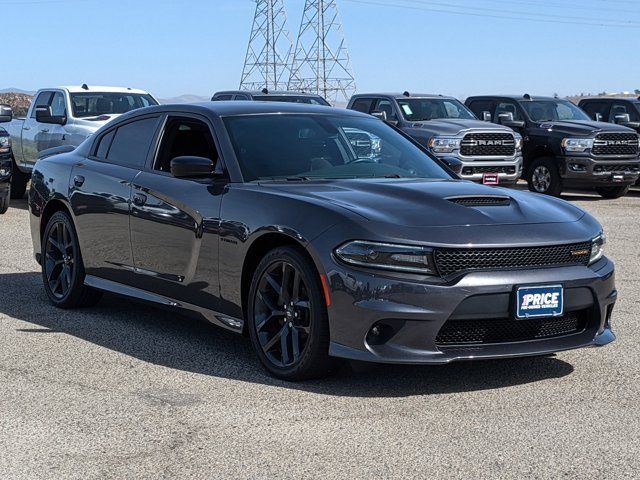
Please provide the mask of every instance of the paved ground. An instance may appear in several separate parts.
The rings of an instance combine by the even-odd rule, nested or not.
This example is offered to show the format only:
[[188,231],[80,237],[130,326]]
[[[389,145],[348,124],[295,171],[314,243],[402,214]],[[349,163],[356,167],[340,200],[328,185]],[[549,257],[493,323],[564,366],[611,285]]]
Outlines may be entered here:
[[260,368],[246,340],[179,316],[108,296],[94,309],[72,312],[53,310],[45,300],[37,265],[32,259],[25,202],[17,202],[0,221],[0,479],[186,478],[561,478],[640,478],[640,323],[638,319],[640,280],[637,273],[640,261],[640,191],[620,200],[606,201],[585,194],[566,197],[592,211],[604,224],[609,238],[608,253],[617,261],[620,298],[613,321],[620,339],[608,348],[567,352],[555,357],[433,367],[378,367],[357,374],[346,368],[330,380],[292,385],[270,379]]

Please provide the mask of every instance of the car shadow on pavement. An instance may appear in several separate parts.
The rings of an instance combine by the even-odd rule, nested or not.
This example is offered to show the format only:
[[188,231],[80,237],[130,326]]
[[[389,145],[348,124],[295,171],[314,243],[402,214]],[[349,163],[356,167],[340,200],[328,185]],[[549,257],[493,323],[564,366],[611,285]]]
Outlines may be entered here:
[[10,208],[13,208],[23,210],[28,210],[28,202],[25,195],[25,198],[21,199],[12,199],[10,202]]
[[284,382],[272,378],[261,368],[248,339],[212,326],[202,321],[107,294],[96,307],[78,310],[59,310],[50,305],[43,290],[39,272],[22,273],[0,274],[0,313],[28,323],[34,327],[20,325],[15,331],[25,335],[38,334],[41,341],[46,341],[47,333],[71,335],[83,341],[133,357],[141,361],[178,370],[248,382],[258,383],[328,395],[358,397],[399,397],[472,391],[501,388],[563,377],[573,373],[573,365],[554,357],[535,357],[494,361],[467,362],[441,366],[374,365],[353,369],[347,364],[328,379],[295,383]]

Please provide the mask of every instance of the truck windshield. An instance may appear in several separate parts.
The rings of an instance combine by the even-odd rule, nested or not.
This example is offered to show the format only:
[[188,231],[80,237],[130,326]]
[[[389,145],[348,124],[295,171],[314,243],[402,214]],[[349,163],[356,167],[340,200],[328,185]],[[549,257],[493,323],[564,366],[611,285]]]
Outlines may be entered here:
[[436,119],[468,119],[466,120],[476,119],[475,115],[460,102],[454,99],[433,99],[405,98],[397,100],[404,117],[407,121],[426,121]]
[[330,106],[328,102],[321,97],[302,96],[288,95],[253,95],[254,100],[259,101],[283,102],[292,103],[296,103],[327,106]]
[[542,101],[523,101],[521,104],[531,120],[535,122],[555,121],[572,120],[589,121],[590,119],[586,113],[571,102],[564,100],[546,100]]
[[291,180],[302,181],[314,179],[409,178],[452,179],[451,175],[426,153],[405,137],[378,119],[346,116],[303,114],[262,114],[233,116],[223,119],[230,137],[245,181],[268,180]]
[[100,92],[89,92],[85,93],[71,93],[71,101],[74,117],[78,118],[93,117],[103,115],[108,115],[123,114],[136,109],[159,104],[150,95],[145,94]]

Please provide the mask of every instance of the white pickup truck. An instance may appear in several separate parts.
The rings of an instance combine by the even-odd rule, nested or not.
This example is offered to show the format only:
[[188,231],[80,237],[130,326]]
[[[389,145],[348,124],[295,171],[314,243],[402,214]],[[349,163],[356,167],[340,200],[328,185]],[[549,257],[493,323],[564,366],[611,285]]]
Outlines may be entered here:
[[158,104],[154,97],[145,91],[128,88],[87,86],[86,84],[79,87],[62,87],[41,89],[37,92],[25,118],[12,118],[10,122],[2,125],[8,132],[11,138],[13,154],[13,171],[11,181],[11,198],[23,198],[35,162],[42,156],[42,152],[57,147],[76,147],[111,119],[132,110]]

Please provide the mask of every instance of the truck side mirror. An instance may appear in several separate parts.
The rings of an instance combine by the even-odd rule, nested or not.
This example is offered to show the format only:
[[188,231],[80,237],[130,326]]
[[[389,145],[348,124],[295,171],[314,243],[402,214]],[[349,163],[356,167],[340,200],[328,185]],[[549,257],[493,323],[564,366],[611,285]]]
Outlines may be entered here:
[[619,114],[615,115],[615,123],[620,125],[624,125],[630,123],[630,115],[626,113],[624,114]]
[[600,113],[595,113],[594,116],[594,120],[597,122],[602,122],[603,120],[603,115]]
[[170,163],[171,174],[177,178],[201,178],[214,176],[214,164],[212,160],[204,157],[190,156],[181,156],[172,159]]
[[492,122],[492,117],[491,112],[487,111],[483,111],[482,114],[482,120],[486,122]]
[[12,109],[10,106],[5,104],[1,104],[0,107],[0,123],[7,123],[12,121],[13,115]]
[[397,126],[399,122],[396,118],[388,118],[387,113],[386,111],[372,111],[371,115],[391,125],[396,126]]
[[521,120],[514,120],[513,112],[506,112],[498,115],[498,120],[501,125],[512,128],[522,128],[525,126],[525,122]]
[[63,115],[64,116],[55,116],[52,114],[52,110],[50,106],[41,105],[35,107],[36,117],[36,121],[39,123],[52,124],[65,125],[67,121],[67,117]]

